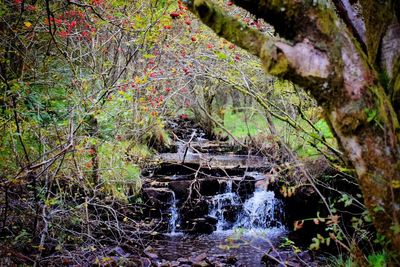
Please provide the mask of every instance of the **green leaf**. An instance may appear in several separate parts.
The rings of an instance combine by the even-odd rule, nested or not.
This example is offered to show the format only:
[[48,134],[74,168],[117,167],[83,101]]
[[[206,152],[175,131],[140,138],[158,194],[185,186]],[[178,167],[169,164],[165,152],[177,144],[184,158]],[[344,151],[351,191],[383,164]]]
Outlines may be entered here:
[[227,58],[226,54],[225,54],[221,52],[217,52],[216,54],[219,59],[223,60],[227,59]]

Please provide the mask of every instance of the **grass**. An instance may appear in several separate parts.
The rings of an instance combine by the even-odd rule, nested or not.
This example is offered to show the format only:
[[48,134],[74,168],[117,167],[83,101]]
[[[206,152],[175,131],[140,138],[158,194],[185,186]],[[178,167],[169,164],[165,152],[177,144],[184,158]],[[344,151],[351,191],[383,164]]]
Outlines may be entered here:
[[[225,111],[224,116],[224,127],[230,131],[232,135],[239,139],[243,139],[249,136],[254,136],[265,131],[267,129],[267,125],[264,118],[259,114],[253,111],[247,112],[235,112],[230,108]],[[222,131],[221,129],[217,129],[217,131]]]
[[[236,138],[242,140],[249,136],[255,137],[260,134],[269,134],[268,126],[265,118],[253,109],[243,110],[237,112],[233,112],[232,108],[226,108],[224,115],[224,127]],[[311,142],[319,149],[324,150],[325,146],[317,140],[301,131],[296,130],[292,128],[286,123],[280,120],[274,118],[273,121],[276,128],[282,139],[293,148],[296,153],[301,157],[314,157],[320,155],[320,152],[309,143]],[[330,145],[335,146],[336,142],[334,137],[327,123],[324,119],[319,119],[313,126],[318,130],[317,134],[308,123],[300,118],[296,122],[309,132],[313,132],[316,137],[324,137]],[[223,129],[217,128],[216,133],[223,133]]]

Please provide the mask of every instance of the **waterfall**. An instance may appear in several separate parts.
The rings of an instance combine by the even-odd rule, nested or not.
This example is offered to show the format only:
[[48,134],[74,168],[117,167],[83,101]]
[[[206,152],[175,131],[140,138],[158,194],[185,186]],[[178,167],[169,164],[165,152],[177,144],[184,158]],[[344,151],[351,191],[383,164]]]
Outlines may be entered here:
[[216,231],[219,232],[231,228],[234,222],[229,222],[226,217],[226,213],[229,212],[229,209],[233,209],[235,207],[239,207],[241,204],[239,196],[236,193],[232,192],[232,180],[226,180],[226,188],[224,193],[213,196],[211,203],[210,211],[209,215],[216,218],[218,221],[216,225]]
[[260,188],[257,188],[252,197],[242,203],[239,196],[236,192],[232,192],[232,181],[228,181],[226,189],[224,193],[216,195],[212,198],[209,215],[215,217],[218,221],[216,227],[216,232],[238,228],[251,229],[263,229],[275,227],[279,228],[283,227],[280,221],[280,218],[276,218],[276,214],[282,214],[281,208],[282,204],[275,196],[274,192],[265,190]]
[[172,194],[171,205],[169,209],[170,217],[168,224],[168,232],[172,235],[176,234],[176,226],[179,219],[179,215],[178,210],[176,204],[176,199],[175,194],[172,190]]
[[282,207],[282,202],[275,198],[275,195],[273,191],[267,191],[260,188],[257,188],[252,197],[246,200],[243,206],[243,211],[240,217],[234,227],[242,227],[246,229],[260,229],[274,227],[282,227],[280,218],[276,218],[276,215],[283,212],[279,209]]

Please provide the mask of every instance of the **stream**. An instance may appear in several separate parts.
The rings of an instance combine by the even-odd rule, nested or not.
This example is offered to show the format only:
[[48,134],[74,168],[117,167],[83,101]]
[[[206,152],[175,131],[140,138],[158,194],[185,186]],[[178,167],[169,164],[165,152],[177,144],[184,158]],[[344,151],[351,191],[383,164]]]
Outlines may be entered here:
[[[266,266],[265,252],[269,252],[284,261],[292,255],[280,256],[278,247],[288,231],[284,223],[284,203],[276,197],[274,191],[270,191],[257,184],[265,178],[264,174],[269,170],[270,164],[266,158],[258,155],[246,155],[238,148],[229,143],[206,139],[201,129],[190,122],[172,122],[170,126],[176,137],[176,145],[172,150],[158,155],[160,164],[144,171],[142,194],[146,203],[153,207],[149,213],[149,219],[158,221],[160,233],[144,252],[151,258],[153,266]],[[308,254],[303,256],[298,265],[292,266],[301,266],[300,262],[304,260],[314,266]]]

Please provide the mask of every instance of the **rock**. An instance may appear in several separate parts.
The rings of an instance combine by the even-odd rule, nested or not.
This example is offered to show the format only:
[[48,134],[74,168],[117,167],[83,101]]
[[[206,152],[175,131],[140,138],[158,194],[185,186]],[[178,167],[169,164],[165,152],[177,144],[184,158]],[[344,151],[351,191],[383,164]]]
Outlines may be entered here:
[[217,179],[204,179],[200,180],[200,194],[204,196],[211,196],[215,195],[219,193],[219,190],[220,184]]
[[[209,212],[209,202],[205,199],[197,199],[190,202],[186,205],[182,207],[179,208],[180,214],[181,228],[184,232],[185,230],[193,233],[194,227],[194,221],[198,218],[206,218]],[[216,223],[215,219],[211,219],[211,218],[206,220],[209,224],[213,225],[217,224]]]
[[162,262],[157,265],[160,267],[171,267],[171,263],[170,262],[166,260],[162,260]]
[[225,207],[225,209],[223,213],[224,217],[226,221],[232,223],[236,222],[238,215],[242,210],[243,209],[242,206],[236,205],[234,206],[232,205]]
[[189,259],[193,262],[200,262],[206,259],[207,258],[207,254],[205,253],[201,253],[203,254],[197,255],[196,257],[192,257]]
[[181,257],[176,260],[180,263],[178,264],[190,264],[193,262],[188,259],[183,257]]
[[176,199],[182,199],[186,200],[189,195],[189,191],[192,181],[188,180],[182,180],[178,181],[173,181],[169,182],[168,186],[175,194]]
[[217,218],[213,216],[207,215],[206,217],[205,215],[205,220],[206,218],[207,222],[213,225],[216,225],[218,222],[218,218]]
[[205,261],[201,261],[199,262],[195,262],[191,265],[194,267],[206,267],[211,266]]
[[226,263],[233,265],[238,261],[236,257],[237,256],[231,255],[229,255],[226,260]]
[[222,263],[218,261],[214,261],[212,264],[213,266],[218,267],[224,267],[225,265],[226,264],[222,264]]
[[197,218],[193,220],[193,227],[191,232],[194,233],[207,234],[211,234],[216,229],[214,225],[208,222],[206,218]]
[[148,187],[150,188],[145,188],[142,190],[144,199],[149,201],[151,202],[150,204],[154,207],[160,207],[165,205],[166,204],[170,203],[173,198],[173,192],[170,190],[166,188],[156,188]]

